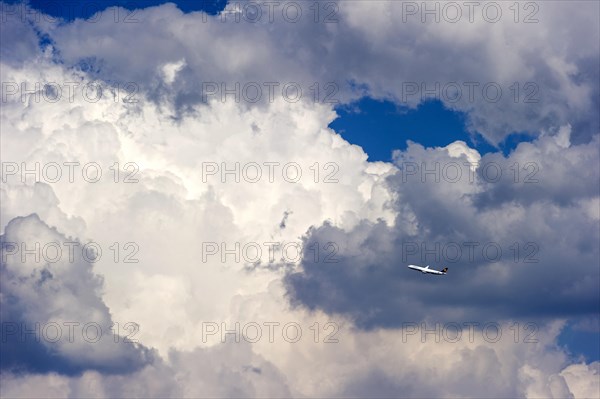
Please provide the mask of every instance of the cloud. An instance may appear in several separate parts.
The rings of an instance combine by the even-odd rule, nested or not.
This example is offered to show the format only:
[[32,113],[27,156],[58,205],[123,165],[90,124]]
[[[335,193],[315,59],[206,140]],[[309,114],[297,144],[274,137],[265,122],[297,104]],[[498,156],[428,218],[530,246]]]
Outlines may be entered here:
[[[34,215],[16,218],[6,226],[5,234],[0,237],[2,247],[1,282],[2,314],[2,371],[57,372],[68,374],[77,373],[87,370],[97,370],[109,373],[124,373],[138,369],[151,362],[153,355],[151,351],[137,344],[123,341],[123,337],[114,334],[110,314],[101,297],[102,279],[92,273],[92,264],[87,259],[80,247],[74,248],[76,241],[69,240]],[[73,251],[69,250],[65,243],[72,243]]]
[[600,381],[598,377],[600,364],[599,362],[595,362],[589,365],[583,364],[573,364],[564,369],[560,374],[567,381],[570,390],[575,397],[596,397],[600,396]]
[[[83,20],[57,26],[44,26],[39,28],[51,37],[61,60],[70,66],[84,66],[100,79],[118,83],[134,82],[157,102],[174,101],[179,112],[189,112],[193,104],[206,102],[207,84],[217,83],[218,90],[210,98],[221,98],[225,91],[234,89],[237,81],[242,88],[253,82],[262,88],[263,96],[257,104],[268,103],[266,82],[279,82],[276,92],[280,98],[282,88],[289,83],[299,83],[307,100],[317,96],[320,103],[328,93],[336,100],[346,103],[365,95],[392,100],[402,105],[413,107],[432,96],[441,100],[447,107],[466,113],[469,129],[482,133],[490,142],[497,144],[512,133],[525,131],[537,136],[544,130],[569,123],[575,127],[574,142],[586,142],[600,130],[596,110],[599,104],[597,60],[599,55],[595,40],[599,33],[595,21],[599,4],[588,2],[523,5],[516,11],[508,3],[469,7],[459,5],[460,18],[454,22],[445,4],[433,3],[427,7],[437,7],[438,23],[433,14],[426,15],[424,4],[404,2],[338,2],[329,4],[319,15],[319,23],[315,23],[315,11],[301,5],[302,18],[293,23],[284,17],[282,5],[270,15],[266,8],[257,23],[248,22],[244,1],[231,4],[220,15],[210,16],[201,12],[185,14],[171,4],[139,10],[136,14],[137,23],[117,23],[106,15],[93,23]],[[179,63],[184,58],[187,65],[164,84],[162,67]],[[555,26],[571,26],[576,19],[578,28],[563,32]],[[136,48],[136,58],[129,57],[132,48]],[[329,15],[331,24],[320,21]],[[251,107],[255,101],[242,101]],[[315,82],[321,86],[316,95]],[[407,7],[416,4],[416,11]]]
[[[553,27],[571,26],[561,5],[541,5],[539,25],[473,23],[447,24],[397,23],[397,3],[339,2],[338,24],[290,23],[226,23],[202,13],[185,14],[169,4],[138,11],[139,24],[77,21],[59,25],[10,22],[27,44],[3,46],[1,76],[7,98],[1,109],[3,165],[16,167],[14,175],[3,169],[1,196],[3,240],[97,241],[104,254],[93,262],[45,264],[14,258],[2,266],[2,320],[31,323],[58,320],[93,321],[101,325],[139,323],[138,344],[115,343],[113,334],[92,346],[88,342],[3,346],[2,396],[119,397],[224,397],[473,396],[492,397],[593,395],[597,363],[577,365],[556,344],[564,318],[598,314],[598,175],[590,166],[598,165],[597,93],[595,25],[582,23],[567,33]],[[471,126],[496,142],[510,132],[533,129],[538,139],[520,145],[507,157],[497,154],[480,155],[460,141],[445,148],[426,148],[415,142],[396,154],[394,163],[368,163],[366,153],[327,127],[336,116],[333,105],[278,98],[251,103],[202,98],[202,83],[299,82],[307,94],[314,83],[340,82],[339,99],[346,104],[365,94],[416,107],[421,95],[402,100],[402,82],[498,81],[509,94],[512,83],[534,81],[544,90],[537,104],[514,103],[508,95],[499,103],[461,101],[445,105],[467,112]],[[424,280],[404,268],[405,242],[446,243],[480,241],[472,262],[466,249],[445,278]],[[278,329],[275,341],[221,343],[220,333],[203,340],[206,322],[225,326],[298,322],[303,332],[300,342],[289,343]],[[434,342],[411,330],[412,323],[495,322],[505,331],[500,342],[488,342],[477,327],[475,340]],[[206,257],[205,243],[217,243],[219,249],[270,242],[304,242],[303,258],[289,261],[264,250],[256,263],[219,253]],[[439,183],[421,180],[422,162],[442,173],[452,161],[463,168],[460,180],[444,174]],[[494,241],[503,248],[503,261],[492,263],[480,252],[483,244]],[[496,183],[466,162],[497,165],[504,173]],[[282,167],[294,161],[303,170],[299,182],[290,182]],[[586,3],[572,12],[583,21],[593,17],[598,5]],[[93,162],[103,170],[100,180],[92,183],[81,170]],[[45,172],[53,161],[62,167],[62,179],[52,183]],[[527,321],[534,322],[536,342],[523,342]],[[62,90],[58,100],[40,87],[55,82]],[[72,181],[64,162],[78,162]],[[22,82],[30,90],[39,82],[39,91],[21,96]],[[266,162],[279,162],[272,182]],[[512,244],[519,242],[519,262],[513,262]],[[257,165],[263,175],[258,183],[251,180]],[[334,329],[339,342],[322,342]],[[46,33],[45,50],[33,46]],[[66,82],[78,83],[69,96]],[[322,262],[331,254],[339,263]],[[539,263],[520,262],[530,255]],[[521,335],[515,343],[514,321]],[[102,97],[89,100],[102,87]],[[515,161],[520,179],[514,183]]]
[[[597,212],[591,209],[597,204],[599,190],[597,174],[590,166],[598,163],[598,135],[588,144],[570,145],[563,134],[545,136],[531,143],[522,143],[506,158],[497,153],[482,156],[476,173],[469,171],[471,162],[466,155],[456,159],[456,143],[446,148],[426,148],[413,143],[405,150],[394,153],[398,171],[386,179],[396,199],[393,206],[398,215],[394,225],[364,221],[350,230],[327,223],[311,229],[305,238],[307,249],[316,242],[335,242],[339,247],[336,263],[328,263],[305,251],[301,268],[286,277],[291,298],[296,304],[348,316],[365,328],[401,326],[403,321],[425,318],[436,320],[484,320],[491,313],[502,319],[538,319],[597,314],[599,299],[596,285],[600,256],[596,243],[599,239]],[[406,269],[408,263],[449,267],[450,271],[443,279],[426,279]]]
[[31,375],[8,373],[0,374],[3,397],[147,397],[284,397],[291,397],[284,378],[272,365],[253,354],[249,346],[234,344],[210,349],[200,349],[190,352],[173,352],[167,362],[159,360],[134,373],[122,374],[114,373],[110,374],[93,371],[87,371],[77,376],[66,376],[54,373]]
[[[281,99],[265,108],[248,109],[241,104],[214,102],[179,120],[172,119],[171,109],[157,106],[140,93],[136,104],[113,100],[124,93],[105,88],[105,94],[96,102],[87,101],[78,88],[73,96],[61,95],[56,102],[45,101],[41,93],[38,102],[32,94],[22,103],[20,95],[11,96],[2,108],[4,183],[2,187],[2,220],[8,220],[35,212],[65,233],[99,243],[104,255],[95,262],[95,270],[105,276],[104,300],[119,323],[134,321],[144,326],[139,333],[146,344],[166,354],[171,346],[181,349],[197,346],[195,335],[203,320],[218,320],[229,314],[231,297],[263,291],[270,282],[281,277],[281,250],[272,260],[266,243],[300,243],[300,237],[311,226],[329,218],[349,227],[361,220],[394,219],[393,213],[385,208],[389,194],[382,184],[392,165],[366,162],[366,154],[326,127],[335,115],[328,107],[314,104],[289,104]],[[82,88],[94,83],[84,73],[73,71],[43,58],[19,68],[2,67],[3,80],[35,86],[35,82],[79,82]],[[257,273],[247,273],[251,263],[241,256],[222,259],[223,251],[207,257],[204,243],[215,243],[221,250],[256,243],[262,248]],[[253,181],[257,165],[262,178]],[[57,167],[61,175],[55,182],[54,173]],[[115,243],[121,252],[116,262]],[[224,171],[237,169],[237,177]],[[279,227],[286,214],[285,230]],[[90,177],[83,170],[90,165]],[[134,252],[132,262],[124,262]],[[96,168],[102,173],[96,181]],[[73,161],[73,172],[67,167]]]
[[[167,363],[157,362],[126,376],[104,374],[90,370],[79,376],[1,374],[3,397],[28,397],[45,395],[49,392],[61,397],[229,397],[233,396],[246,397],[288,396],[371,397],[375,393],[382,397],[397,397],[399,392],[405,397],[442,396],[461,396],[496,397],[500,396],[549,397],[594,397],[594,382],[589,380],[598,364],[564,366],[566,359],[564,353],[546,347],[545,343],[552,342],[559,330],[559,325],[539,332],[539,344],[514,342],[514,329],[509,329],[509,325],[502,325],[503,337],[494,343],[486,342],[483,336],[477,333],[470,339],[465,338],[453,343],[441,339],[438,343],[430,332],[424,340],[421,334],[399,330],[384,330],[369,332],[356,331],[342,335],[339,343],[327,345],[304,344],[276,345],[283,353],[272,350],[268,356],[277,361],[279,368],[275,368],[272,362],[251,353],[258,347],[245,343],[239,344],[230,343],[209,349],[199,349],[189,352],[171,352]],[[436,384],[429,383],[435,377]],[[318,366],[320,373],[313,372]]]

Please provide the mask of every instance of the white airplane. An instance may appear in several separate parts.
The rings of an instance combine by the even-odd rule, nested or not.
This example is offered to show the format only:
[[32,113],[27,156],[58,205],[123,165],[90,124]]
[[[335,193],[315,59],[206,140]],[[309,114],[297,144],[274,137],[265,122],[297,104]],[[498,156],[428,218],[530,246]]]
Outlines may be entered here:
[[440,271],[432,269],[430,269],[428,264],[426,267],[423,267],[415,265],[408,265],[408,268],[411,269],[419,271],[425,274],[444,275],[447,273],[448,269],[447,267],[443,269]]

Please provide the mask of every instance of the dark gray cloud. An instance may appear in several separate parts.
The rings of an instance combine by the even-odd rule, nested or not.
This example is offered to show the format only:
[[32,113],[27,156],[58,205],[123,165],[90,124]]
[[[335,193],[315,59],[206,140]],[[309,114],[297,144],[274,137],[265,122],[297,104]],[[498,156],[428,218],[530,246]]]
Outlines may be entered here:
[[[392,100],[400,104],[414,107],[433,93],[449,108],[467,113],[468,128],[483,134],[491,143],[498,143],[513,132],[529,132],[536,135],[555,126],[571,123],[575,127],[574,142],[585,143],[598,132],[599,76],[597,66],[598,4],[594,2],[550,2],[540,6],[536,24],[515,23],[509,4],[503,4],[503,18],[497,23],[485,22],[479,9],[472,24],[466,15],[456,23],[422,23],[419,15],[403,20],[403,2],[380,2],[375,5],[358,2],[337,2],[336,23],[315,23],[308,5],[302,8],[304,17],[296,23],[287,22],[278,12],[272,24],[266,14],[260,23],[238,22],[229,13],[224,24],[222,17],[195,13],[185,14],[170,3],[136,12],[137,23],[115,23],[109,13],[95,22],[80,20],[60,26],[45,23],[37,28],[50,37],[62,62],[71,67],[82,68],[92,76],[116,84],[134,82],[140,90],[160,104],[174,104],[178,113],[191,112],[194,105],[203,102],[203,83],[225,83],[230,90],[238,81],[242,86],[251,82],[279,82],[278,97],[284,84],[294,82],[301,84],[305,99],[315,95],[311,88],[317,81],[320,85],[320,102],[329,82],[337,83],[336,100],[350,102],[364,95]],[[185,65],[171,78],[165,79],[163,67],[183,61]],[[571,26],[574,19],[581,21],[576,29],[556,30],[555,26]],[[483,89],[489,84],[500,86],[501,94],[496,100],[494,90]],[[459,85],[461,96],[457,100],[451,88],[444,91],[451,84]],[[268,94],[265,86],[260,104],[265,104]],[[408,85],[418,86],[418,93],[411,93]],[[136,57],[131,57],[131,48],[136,48]],[[211,98],[220,98],[221,89]],[[242,99],[242,103],[253,106],[252,102]]]
[[[107,373],[127,373],[137,370],[153,361],[155,353],[139,344],[127,341],[113,332],[110,311],[101,298],[103,280],[93,273],[92,254],[83,253],[80,246],[73,246],[73,251],[64,243],[76,243],[75,239],[69,239],[42,221],[35,213],[26,217],[18,217],[11,220],[0,238],[2,260],[0,264],[0,288],[2,335],[2,343],[0,351],[0,368],[4,371],[31,372],[55,372],[63,374],[74,374],[89,370],[95,370]],[[122,335],[129,335],[127,331],[120,330]]]
[[[576,206],[579,200],[596,198],[600,192],[599,169],[600,165],[599,161],[600,135],[595,135],[588,145],[580,145],[569,148],[562,146],[553,146],[549,149],[547,140],[536,143],[522,143],[507,159],[498,153],[486,154],[481,161],[482,165],[487,165],[487,180],[485,190],[474,195],[474,203],[479,208],[499,207],[504,204],[516,203],[525,206],[546,201],[563,207]],[[495,177],[496,170],[502,170],[502,176]],[[561,129],[566,138],[568,126]],[[559,151],[560,155],[551,153]]]
[[[318,243],[334,242],[338,245],[337,264],[315,258],[311,252],[305,251],[301,269],[286,276],[291,302],[306,307],[349,316],[362,328],[399,327],[403,323],[429,319],[444,321],[488,321],[514,319],[541,320],[595,315],[600,311],[600,294],[598,290],[600,255],[598,245],[600,238],[598,211],[599,180],[598,175],[598,136],[589,145],[568,145],[568,131],[564,130],[563,135],[547,136],[528,144],[522,144],[506,159],[498,155],[481,158],[480,167],[493,160],[511,177],[495,183],[483,180],[480,173],[474,173],[474,184],[469,184],[467,174],[458,182],[448,182],[440,171],[451,162],[463,163],[467,158],[450,158],[445,149],[429,149],[413,144],[404,152],[396,154],[397,165],[406,167],[409,162],[432,169],[438,164],[441,178],[437,184],[431,174],[423,184],[420,174],[407,176],[404,169],[388,179],[388,185],[398,194],[394,206],[399,213],[394,226],[364,221],[348,232],[328,224],[310,230],[305,239],[307,248]],[[515,183],[509,166],[518,161],[522,165],[526,161],[539,163],[538,183]],[[425,276],[405,268],[409,263],[450,268],[447,276]]]
[[2,9],[0,17],[2,21],[0,25],[0,56],[4,62],[10,65],[18,65],[24,61],[33,59],[39,50],[39,38],[34,27],[4,9],[6,3],[0,3]]

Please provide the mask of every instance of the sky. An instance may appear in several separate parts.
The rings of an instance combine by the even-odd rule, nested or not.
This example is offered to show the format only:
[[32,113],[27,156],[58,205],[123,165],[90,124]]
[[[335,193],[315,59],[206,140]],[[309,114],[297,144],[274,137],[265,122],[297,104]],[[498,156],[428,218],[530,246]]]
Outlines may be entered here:
[[[0,397],[225,397],[455,397],[600,398],[600,5],[589,1],[518,2],[302,1],[130,1],[58,2],[30,0],[1,2],[0,219]],[[449,269],[444,276],[426,275],[406,268],[411,264]]]

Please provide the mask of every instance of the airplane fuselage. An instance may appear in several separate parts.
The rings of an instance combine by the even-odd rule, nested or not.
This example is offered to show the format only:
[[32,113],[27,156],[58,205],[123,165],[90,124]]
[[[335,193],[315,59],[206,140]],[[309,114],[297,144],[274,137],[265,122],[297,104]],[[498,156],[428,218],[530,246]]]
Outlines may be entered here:
[[419,271],[425,274],[444,275],[446,274],[448,269],[446,268],[440,271],[432,269],[430,269],[428,264],[426,267],[425,267],[414,265],[408,265],[409,270],[410,269]]

